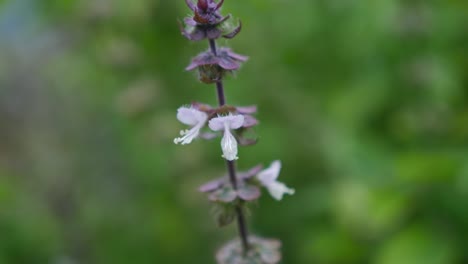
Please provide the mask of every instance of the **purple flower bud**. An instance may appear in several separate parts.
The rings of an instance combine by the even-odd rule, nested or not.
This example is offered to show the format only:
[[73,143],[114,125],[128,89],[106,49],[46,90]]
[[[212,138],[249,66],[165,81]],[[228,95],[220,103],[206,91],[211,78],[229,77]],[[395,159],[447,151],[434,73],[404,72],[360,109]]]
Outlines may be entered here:
[[198,0],[197,5],[198,9],[204,11],[206,11],[208,7],[208,3],[207,0]]
[[225,1],[222,0],[216,3],[212,0],[198,0],[196,5],[190,0],[186,0],[186,5],[195,13],[191,17],[184,19],[185,28],[181,23],[179,23],[181,32],[187,39],[194,41],[199,41],[206,38],[211,39],[216,39],[222,36],[226,38],[232,38],[240,32],[241,28],[241,24],[231,32],[223,35],[223,31],[218,27],[224,22],[231,17],[230,15],[222,16],[219,12],[219,10]]

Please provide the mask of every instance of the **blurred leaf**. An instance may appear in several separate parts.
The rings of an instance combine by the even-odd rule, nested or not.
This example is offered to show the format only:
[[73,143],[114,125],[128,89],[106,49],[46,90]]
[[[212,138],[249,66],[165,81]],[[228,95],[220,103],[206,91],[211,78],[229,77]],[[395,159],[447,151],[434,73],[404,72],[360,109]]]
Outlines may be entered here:
[[403,230],[385,243],[378,252],[375,263],[380,264],[392,264],[396,263],[407,264],[444,264],[457,263],[457,254],[452,241],[442,237],[430,230],[416,226]]

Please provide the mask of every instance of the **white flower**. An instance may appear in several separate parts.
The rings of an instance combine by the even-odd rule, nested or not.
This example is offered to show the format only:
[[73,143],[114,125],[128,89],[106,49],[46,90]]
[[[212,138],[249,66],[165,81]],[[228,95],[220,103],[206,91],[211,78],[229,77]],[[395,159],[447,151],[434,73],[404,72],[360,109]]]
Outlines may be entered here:
[[224,133],[223,137],[221,141],[221,146],[223,153],[222,157],[230,161],[238,159],[237,154],[238,153],[237,146],[237,142],[236,140],[230,131],[232,129],[238,129],[243,125],[244,121],[244,115],[234,115],[230,114],[226,116],[219,116],[210,120],[209,123],[209,127],[214,131],[220,131],[224,129]]
[[283,183],[276,180],[278,178],[281,167],[281,163],[278,159],[271,164],[269,168],[265,169],[257,174],[257,177],[261,184],[267,188],[272,197],[280,201],[285,193],[291,195],[295,193],[295,189],[289,188]]
[[197,110],[193,108],[185,107],[179,107],[177,114],[177,119],[184,124],[192,126],[191,130],[181,130],[180,133],[181,137],[173,139],[175,144],[181,143],[182,145],[191,143],[191,141],[199,135],[199,131],[205,124],[208,118],[207,114],[201,111]]

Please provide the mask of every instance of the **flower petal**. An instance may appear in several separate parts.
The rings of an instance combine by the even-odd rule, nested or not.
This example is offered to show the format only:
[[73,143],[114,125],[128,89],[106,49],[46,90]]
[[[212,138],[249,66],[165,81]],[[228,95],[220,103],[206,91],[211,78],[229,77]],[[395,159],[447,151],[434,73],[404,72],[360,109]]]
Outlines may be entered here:
[[244,115],[244,120],[243,127],[251,127],[256,125],[260,122],[257,119],[250,115]]
[[198,54],[195,58],[193,58],[190,65],[186,67],[186,70],[192,70],[198,67],[205,65],[214,65],[218,64],[219,58],[215,56],[209,51]]
[[174,139],[174,143],[177,144],[181,143],[182,145],[189,144],[197,137],[198,137],[201,126],[199,125],[197,125],[195,126],[189,130],[184,130],[180,131],[180,135],[183,137],[176,138]]
[[210,192],[214,191],[219,188],[225,183],[226,179],[224,176],[223,178],[219,178],[206,183],[199,187],[199,191],[202,192]]
[[267,186],[272,182],[273,182],[278,178],[280,170],[281,170],[281,162],[278,160],[274,161],[273,161],[271,165],[266,169],[260,172],[257,176],[257,177],[263,185]]
[[241,114],[253,114],[257,112],[257,107],[256,105],[253,105],[249,106],[236,106],[236,111]]
[[229,124],[229,128],[232,129],[237,129],[241,127],[244,123],[244,122],[245,119],[243,115],[230,115],[226,116],[226,119]]
[[229,57],[230,57],[238,61],[244,62],[247,61],[249,57],[247,56],[241,55],[233,52],[231,49],[227,48],[225,51]]
[[244,116],[242,115],[234,115],[230,114],[226,116],[220,116],[213,118],[209,121],[209,127],[214,131],[219,131],[225,128],[225,125],[227,125],[229,129],[237,129],[241,127],[244,123]]
[[226,70],[237,70],[240,66],[240,64],[236,62],[236,61],[231,58],[226,56],[227,57],[220,57],[219,64],[219,66]]
[[219,117],[212,118],[209,122],[209,128],[214,131],[220,131],[224,129],[224,124],[225,120],[223,116],[219,116]]
[[287,187],[284,183],[275,181],[273,181],[267,186],[266,186],[271,196],[277,200],[281,200],[284,194],[289,194],[291,195],[295,193],[295,190]]
[[221,142],[221,146],[223,153],[222,157],[230,161],[236,160],[239,158],[237,157],[238,151],[237,146],[237,142],[233,135],[231,134],[230,130],[226,127],[223,138],[222,138]]
[[249,185],[245,185],[237,190],[238,197],[246,201],[251,201],[256,199],[260,197],[261,193],[259,188],[257,186]]
[[193,108],[184,107],[180,107],[178,110],[177,115],[177,119],[181,122],[187,125],[195,126],[195,125],[206,122],[206,121],[208,117],[206,113],[200,111]]
[[254,176],[260,172],[262,170],[263,166],[260,164],[254,167],[253,167],[247,171],[242,172],[238,172],[237,177],[240,179],[245,180],[250,178]]
[[188,17],[184,18],[184,21],[185,25],[191,26],[195,26],[197,25],[196,21],[194,21],[192,17]]

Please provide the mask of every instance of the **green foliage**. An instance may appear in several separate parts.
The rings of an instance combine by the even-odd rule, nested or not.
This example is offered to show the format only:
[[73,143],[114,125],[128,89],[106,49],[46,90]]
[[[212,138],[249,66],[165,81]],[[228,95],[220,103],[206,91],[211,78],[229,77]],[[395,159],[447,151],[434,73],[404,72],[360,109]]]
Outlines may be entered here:
[[[257,206],[251,206],[250,231],[263,236],[276,237],[282,241],[283,263],[350,264],[354,263],[399,264],[454,264],[467,262],[468,224],[468,65],[467,46],[468,2],[459,0],[437,1],[358,0],[354,1],[265,1],[226,1],[223,11],[243,20],[243,30],[235,40],[220,42],[251,58],[236,75],[226,79],[226,95],[230,104],[259,106],[258,145],[239,149],[238,167],[242,170],[262,162],[266,165],[277,158],[283,161],[281,180],[297,190],[295,195],[286,197],[279,203],[264,194]],[[176,21],[188,13],[183,1],[127,0],[62,1],[0,0],[0,237],[0,263],[113,263],[213,263],[215,250],[236,234],[235,226],[218,229],[205,195],[197,192],[198,185],[225,174],[218,141],[196,141],[187,146],[173,145],[173,139],[181,128],[175,117],[177,107],[195,100],[215,105],[214,89],[197,81],[195,75],[184,71],[192,56],[207,47],[207,43],[189,43],[180,35]]]

